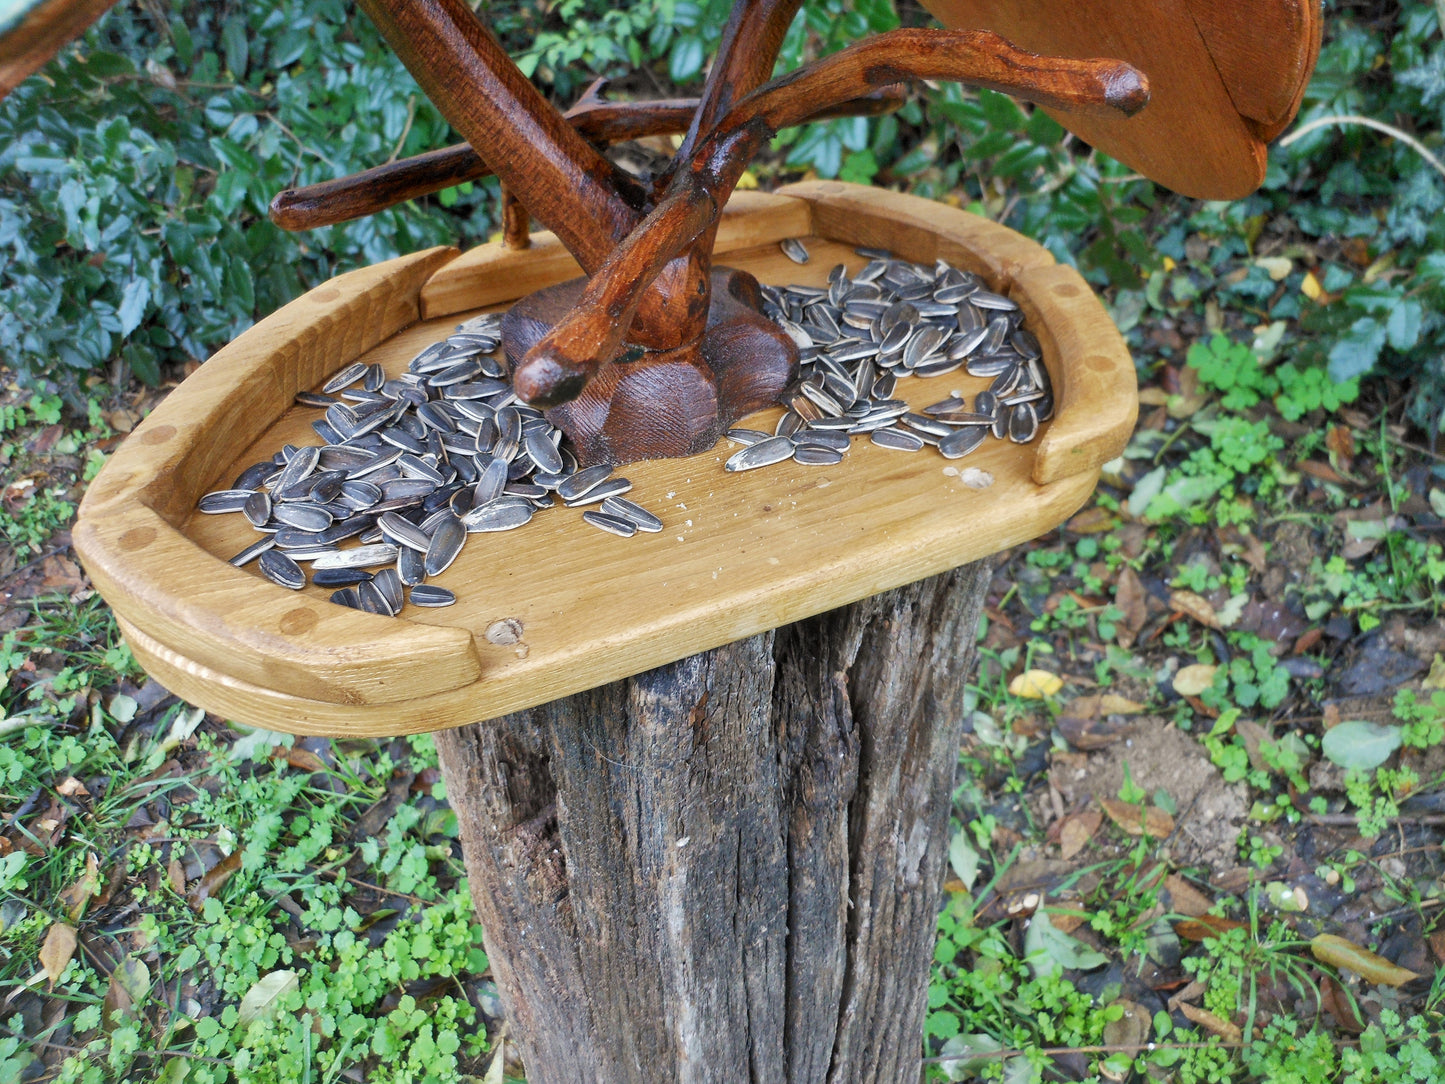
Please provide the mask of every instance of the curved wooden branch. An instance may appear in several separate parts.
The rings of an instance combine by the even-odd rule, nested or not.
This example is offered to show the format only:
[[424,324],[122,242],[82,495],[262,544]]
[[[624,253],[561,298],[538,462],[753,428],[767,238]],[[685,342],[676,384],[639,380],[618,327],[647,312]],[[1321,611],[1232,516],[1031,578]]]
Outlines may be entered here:
[[616,245],[642,220],[646,193],[581,137],[526,78],[464,0],[358,0],[430,99],[474,148],[479,148],[491,169],[562,242],[590,274],[602,266]]
[[750,160],[781,128],[796,124],[825,104],[854,98],[880,85],[914,79],[943,79],[991,87],[1043,105],[1132,114],[1148,103],[1147,81],[1139,71],[1119,61],[1044,58],[1018,50],[989,32],[906,29],[878,35],[775,80],[741,100],[699,146],[687,168],[674,179],[666,197],[591,278],[576,307],[528,352],[513,376],[520,397],[544,407],[559,404],[577,396],[600,367],[620,352],[642,299],[654,277],[711,226]]
[[716,56],[705,83],[700,104],[668,174],[690,159],[700,139],[717,125],[738,100],[769,81],[785,34],[801,4],[801,0],[737,0],[723,33]]
[[[323,227],[370,215],[407,200],[420,198],[452,186],[491,175],[491,170],[468,143],[460,143],[329,181],[283,190],[271,201],[270,220],[283,229],[297,231]],[[699,105],[699,99],[669,99],[640,102],[609,102],[593,96],[590,91],[565,115],[582,137],[592,144],[607,144],[658,135],[672,135],[685,132]],[[905,87],[895,84],[819,112],[809,120],[843,116],[878,115],[898,109],[906,99]]]

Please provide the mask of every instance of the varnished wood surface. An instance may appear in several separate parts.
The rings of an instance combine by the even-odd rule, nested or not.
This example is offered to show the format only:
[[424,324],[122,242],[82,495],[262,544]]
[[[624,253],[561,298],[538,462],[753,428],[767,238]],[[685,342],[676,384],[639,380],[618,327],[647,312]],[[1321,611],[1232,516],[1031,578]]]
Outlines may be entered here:
[[65,44],[78,36],[116,2],[116,0],[14,0],[0,11],[0,98],[4,98],[22,81],[52,58]]
[[[242,517],[191,514],[195,500],[287,441],[313,443],[313,411],[287,407],[295,392],[357,356],[399,372],[419,348],[448,334],[462,312],[415,321],[433,271],[460,263],[441,249],[328,282],[244,335],[170,396],[113,457],[86,497],[75,532],[77,549],[143,665],[178,695],[242,721],[300,733],[389,734],[444,728],[541,703],[932,575],[1038,536],[1078,509],[1096,484],[1098,460],[1127,437],[1127,425],[1102,433],[1091,427],[1110,401],[1134,401],[1133,365],[1085,282],[1038,248],[963,213],[916,199],[824,182],[750,200],[790,216],[802,205],[811,228],[838,240],[812,239],[813,261],[799,268],[772,243],[720,252],[720,261],[774,282],[822,283],[834,262],[861,267],[854,244],[882,244],[921,262],[944,256],[964,266],[1010,269],[992,282],[1059,321],[1091,328],[1089,341],[1055,329],[1041,337],[1059,396],[1059,414],[1036,447],[994,443],[953,464],[930,452],[908,454],[856,441],[842,465],[818,468],[785,463],[739,475],[722,472],[730,444],[695,457],[630,465],[631,496],[663,518],[665,531],[624,540],[587,526],[576,509],[549,509],[518,532],[471,537],[460,559],[435,582],[457,591],[457,606],[387,619],[331,606],[323,588],[292,593],[224,561],[255,537]],[[958,388],[974,393],[987,383],[961,374],[903,382],[902,393],[920,407]],[[1090,357],[1109,359],[1110,387],[1072,375]],[[485,632],[505,618],[522,624],[520,644],[489,643]],[[1050,440],[1072,450],[1046,469],[1048,485],[1033,478]],[[957,474],[970,467],[992,474],[992,486],[970,489]],[[472,263],[496,273],[530,254],[518,252]],[[1075,431],[1089,431],[1099,453],[1081,452]],[[977,250],[986,239],[999,239],[1002,255]]]
[[1317,0],[1151,0],[1094,0],[1088,3],[1059,3],[1054,0],[924,0],[924,6],[948,27],[992,29],[1023,49],[1047,55],[1119,58],[1139,68],[1151,81],[1151,104],[1137,116],[1128,119],[1081,115],[1067,108],[1050,107],[1048,111],[1083,139],[1175,191],[1198,198],[1229,199],[1244,196],[1263,183],[1266,142],[1293,116],[1318,52],[1320,19]]

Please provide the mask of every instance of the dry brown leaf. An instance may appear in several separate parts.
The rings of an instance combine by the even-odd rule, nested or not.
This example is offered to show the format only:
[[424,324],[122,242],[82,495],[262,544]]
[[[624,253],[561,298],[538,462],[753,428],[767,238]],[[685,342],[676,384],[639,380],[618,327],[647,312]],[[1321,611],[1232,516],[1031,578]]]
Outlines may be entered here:
[[55,787],[57,793],[66,797],[89,797],[89,792],[80,780],[73,776],[68,776]]
[[1435,930],[1429,935],[1428,942],[1438,962],[1445,963],[1445,928]]
[[214,895],[241,866],[242,850],[238,848],[204,874],[191,889],[188,899],[193,908],[199,910],[206,899]]
[[1218,666],[1210,664],[1192,664],[1179,669],[1173,680],[1173,689],[1181,696],[1198,696],[1211,687]]
[[[1103,1033],[1103,1042],[1108,1046],[1129,1054],[1131,1059],[1150,1040],[1152,1032],[1152,1015],[1143,1005],[1124,999],[1117,999],[1109,1007],[1123,1009],[1122,1015],[1106,1024]],[[1121,1070],[1112,1070],[1105,1067],[1109,1063],[1103,1063],[1100,1070],[1108,1080],[1121,1081],[1132,1074],[1133,1064],[1126,1064]]]
[[1086,534],[1109,532],[1117,528],[1119,522],[1117,514],[1113,513],[1099,505],[1091,505],[1068,521],[1065,528],[1073,533]]
[[1097,800],[1104,811],[1114,823],[1131,836],[1147,835],[1159,839],[1167,838],[1174,831],[1174,820],[1171,815],[1155,806],[1142,807],[1115,798],[1103,797]]
[[175,859],[171,859],[167,867],[167,876],[173,890],[179,895],[184,895],[186,890],[186,879],[182,863]]
[[1097,750],[1116,743],[1135,731],[1135,724],[1130,722],[1112,722],[1106,719],[1077,717],[1066,713],[1058,719],[1056,724],[1061,734],[1074,748],[1082,750]]
[[1169,400],[1169,394],[1162,388],[1155,386],[1147,386],[1139,389],[1138,396],[1139,403],[1144,406],[1166,406]]
[[1422,683],[1424,689],[1431,690],[1445,689],[1445,655],[1436,652],[1429,671]]
[[1259,771],[1268,772],[1269,768],[1260,753],[1261,743],[1272,740],[1268,731],[1253,721],[1239,718],[1234,724],[1236,733],[1244,743],[1251,767]]
[[1321,975],[1319,984],[1321,995],[1321,1007],[1333,1015],[1338,1025],[1345,1030],[1357,1035],[1363,1033],[1367,1025],[1360,1015],[1356,1000],[1328,975]]
[[1147,601],[1146,592],[1136,572],[1126,564],[1121,570],[1116,581],[1115,604],[1124,617],[1116,624],[1116,639],[1120,646],[1127,648],[1133,645],[1147,618]]
[[1102,816],[1099,811],[1090,809],[1069,816],[1062,822],[1059,832],[1059,841],[1062,859],[1072,859],[1082,851],[1097,832],[1102,822]]
[[39,952],[39,961],[52,986],[59,980],[73,956],[77,945],[77,933],[75,928],[67,923],[57,922],[52,924]]
[[1355,973],[1370,982],[1393,987],[1402,985],[1419,977],[1415,972],[1402,968],[1381,956],[1336,935],[1319,934],[1310,941],[1311,952],[1320,961]]
[[75,882],[60,893],[60,900],[66,906],[67,915],[72,923],[79,921],[91,901],[101,890],[101,878],[97,857],[91,852],[86,855],[85,870]]
[[1085,923],[1085,916],[1076,911],[1066,910],[1051,907],[1045,909],[1051,924],[1062,933],[1071,934]]
[[1178,1008],[1191,1022],[1210,1031],[1228,1042],[1235,1043],[1241,1042],[1243,1037],[1241,1029],[1232,1023],[1219,1017],[1213,1013],[1185,1002],[1180,1002]]
[[293,747],[285,750],[285,758],[289,766],[310,773],[322,772],[326,770],[326,766],[319,756],[309,750]]
[[1303,473],[1308,474],[1322,481],[1334,484],[1345,484],[1347,480],[1327,464],[1312,460],[1300,460],[1295,465],[1296,469]]
[[1211,628],[1219,628],[1220,624],[1216,611],[1210,602],[1194,592],[1183,590],[1175,590],[1170,593],[1169,604],[1172,609],[1185,614],[1201,624]]
[[1170,874],[1165,881],[1165,887],[1170,891],[1173,913],[1196,918],[1207,914],[1215,903],[1178,874]]
[[1198,942],[1214,938],[1230,930],[1246,928],[1246,924],[1240,921],[1204,914],[1190,919],[1181,920],[1172,925],[1176,935],[1183,939]]
[[1356,446],[1354,435],[1350,428],[1340,425],[1333,425],[1327,428],[1325,444],[1330,456],[1331,464],[1343,474],[1347,475],[1352,472]]

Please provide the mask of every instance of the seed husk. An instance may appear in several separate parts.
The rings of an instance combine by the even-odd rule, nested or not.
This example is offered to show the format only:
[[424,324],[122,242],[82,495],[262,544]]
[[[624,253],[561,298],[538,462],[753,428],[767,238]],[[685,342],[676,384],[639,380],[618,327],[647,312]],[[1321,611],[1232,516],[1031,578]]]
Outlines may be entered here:
[[609,497],[617,496],[632,489],[632,482],[625,478],[610,478],[592,487],[576,498],[564,501],[568,507],[574,507],[601,502]]
[[306,585],[306,576],[298,564],[279,549],[269,549],[259,555],[258,565],[263,574],[275,584],[293,590],[300,590]]
[[800,265],[808,263],[811,258],[807,248],[802,241],[796,238],[788,238],[780,241],[780,248],[787,258]]
[[313,570],[332,568],[367,568],[388,565],[397,559],[398,547],[390,543],[375,543],[338,551],[328,557],[320,557],[311,563]]
[[605,499],[600,506],[600,512],[625,519],[633,523],[639,531],[651,533],[660,532],[664,527],[661,519],[634,502],[620,496],[612,496]]
[[418,584],[410,588],[409,599],[412,604],[420,607],[437,608],[453,605],[457,598],[452,591],[436,585],[426,584]]
[[449,567],[456,559],[465,543],[467,531],[456,518],[448,518],[441,523],[432,534],[430,544],[425,554],[424,565],[425,571],[428,576],[438,575]]
[[590,524],[610,533],[623,537],[631,537],[637,533],[638,527],[635,523],[628,519],[606,513],[599,510],[588,510],[582,514],[582,519]]
[[535,511],[532,505],[523,498],[502,496],[486,504],[474,507],[460,521],[469,533],[497,532],[511,530],[522,526],[529,522]]
[[775,464],[791,457],[795,447],[790,437],[774,436],[758,443],[745,447],[730,457],[725,464],[725,470],[732,472],[748,470]]

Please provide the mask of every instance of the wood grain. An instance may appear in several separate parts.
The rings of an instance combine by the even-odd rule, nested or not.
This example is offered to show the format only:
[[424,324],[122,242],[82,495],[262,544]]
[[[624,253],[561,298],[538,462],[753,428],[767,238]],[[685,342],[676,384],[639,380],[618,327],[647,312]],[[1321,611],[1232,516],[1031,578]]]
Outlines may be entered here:
[[921,1033],[943,870],[947,864],[949,804],[980,611],[991,578],[985,561],[553,703],[437,736],[438,751],[462,838],[469,882],[512,1031],[534,1084],[734,1084],[868,1084],[920,1080]]
[[[457,606],[387,619],[331,607],[322,588],[293,593],[223,562],[255,537],[239,516],[189,515],[195,499],[285,443],[314,443],[311,411],[287,407],[295,391],[356,356],[399,372],[418,349],[448,334],[461,313],[406,324],[423,305],[427,264],[440,280],[465,259],[490,281],[476,284],[475,296],[504,295],[526,253],[452,259],[445,250],[369,269],[328,285],[350,300],[303,298],[247,333],[171,395],[112,458],[83,505],[75,543],[102,592],[114,607],[141,662],[177,694],[243,721],[300,733],[389,734],[438,729],[520,710],[956,567],[1035,537],[1073,514],[1094,488],[1097,466],[1070,432],[1099,411],[1096,400],[1082,418],[1071,397],[1097,385],[1072,375],[1090,357],[1109,355],[1122,383],[1110,393],[1133,402],[1132,368],[1117,358],[1117,334],[1095,342],[1064,334],[1043,335],[1046,363],[1060,392],[1058,417],[1035,448],[991,443],[958,464],[856,442],[844,464],[820,469],[785,463],[735,476],[723,473],[727,442],[707,454],[628,466],[635,499],[664,518],[664,532],[622,540],[584,525],[575,510],[552,509],[515,535],[475,536],[439,583],[458,592]],[[773,244],[721,251],[721,261],[773,282],[821,283],[836,261],[858,270],[857,243],[887,244],[900,254],[927,263],[940,256],[1017,271],[992,283],[1025,301],[1032,296],[1028,268],[1050,269],[1053,258],[1013,243],[1002,258],[971,250],[980,238],[1001,239],[1000,228],[919,199],[831,184],[797,186],[769,199],[748,194],[772,229],[799,214],[839,240],[809,239],[813,260],[799,268]],[[902,391],[917,406],[987,382],[957,374],[905,383]],[[120,544],[138,508],[154,512],[145,563]],[[522,622],[522,644],[490,644],[484,632],[503,617]],[[1051,439],[1072,452],[1056,455],[1048,484],[1035,481],[1038,453]],[[1093,297],[1028,302],[1081,319]],[[1117,445],[1127,411],[1117,411],[1115,430],[1089,430],[1104,454]],[[286,634],[279,623],[296,608],[316,616],[313,628]],[[973,490],[959,481],[960,467],[976,467],[993,475],[992,486]],[[468,680],[466,645],[475,656],[476,678]],[[442,296],[455,300],[465,288],[454,280]],[[742,221],[732,237],[754,237]]]
[[1257,137],[1268,143],[1286,127],[1297,112],[1320,48],[1323,22],[1319,0],[1271,0],[1243,5],[1236,0],[1188,0],[1188,8],[1238,112],[1256,127]]
[[[1083,115],[1068,108],[1049,107],[1049,112],[1081,138],[1171,189],[1195,198],[1230,199],[1244,196],[1263,183],[1266,146],[1238,109],[1195,18],[1192,0],[1157,0],[1144,4],[1123,0],[1095,0],[1089,3],[1059,3],[1054,0],[924,0],[924,6],[947,27],[988,27],[1027,51],[1070,57],[1114,57],[1131,63],[1151,79],[1151,103],[1138,116],[1126,119]],[[1271,60],[1256,69],[1245,99],[1253,103],[1281,100],[1280,86],[1295,87],[1299,72],[1299,42],[1285,39],[1272,44],[1270,52],[1286,59],[1282,70]],[[1214,40],[1235,43],[1255,30],[1259,10],[1296,6],[1301,0],[1271,0],[1247,4],[1218,0],[1216,10],[1224,21],[1212,24]],[[1236,28],[1225,39],[1218,31],[1224,25]]]

